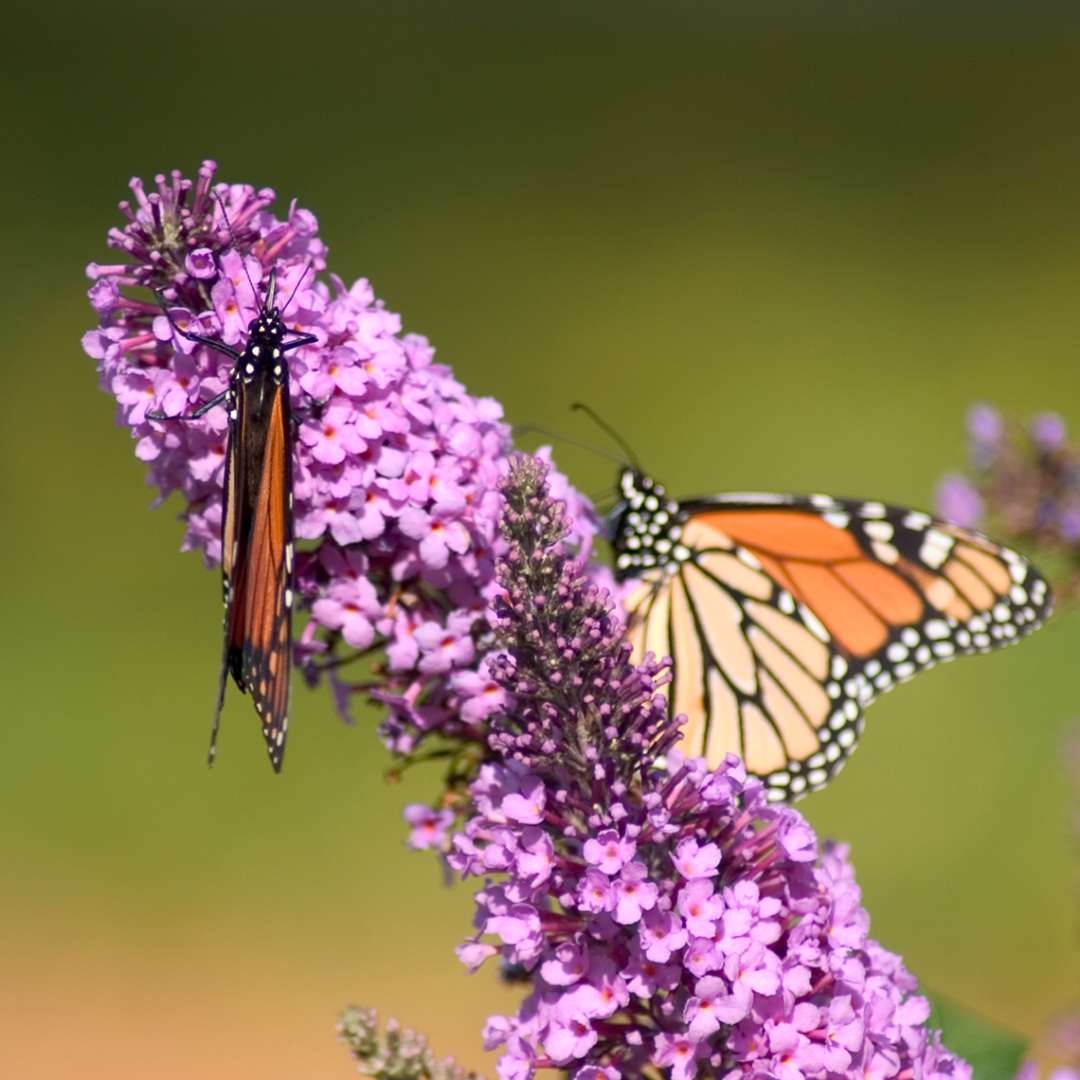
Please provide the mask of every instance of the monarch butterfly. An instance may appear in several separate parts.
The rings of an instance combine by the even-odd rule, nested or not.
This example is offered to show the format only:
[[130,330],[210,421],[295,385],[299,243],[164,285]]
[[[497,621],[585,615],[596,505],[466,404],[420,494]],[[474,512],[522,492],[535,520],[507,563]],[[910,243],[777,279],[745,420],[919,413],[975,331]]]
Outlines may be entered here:
[[607,518],[618,581],[632,583],[626,602],[635,661],[648,652],[672,658],[672,679],[664,689],[672,715],[686,715],[680,748],[715,765],[732,751],[764,782],[770,801],[787,801],[824,786],[844,764],[862,732],[864,708],[881,693],[941,661],[1010,644],[1039,626],[1051,611],[1048,583],[1024,557],[978,534],[906,508],[829,496],[750,493],[677,501],[637,466],[620,468],[619,500]]
[[251,693],[273,769],[281,772],[288,723],[293,555],[292,440],[287,353],[318,340],[313,334],[299,334],[287,340],[281,312],[274,304],[276,276],[271,272],[265,299],[257,316],[249,323],[246,346],[240,352],[215,339],[191,333],[170,322],[177,334],[233,359],[228,388],[187,415],[173,417],[148,410],[147,417],[160,421],[195,421],[220,404],[227,409],[229,419],[224,478],[221,543],[225,618],[224,648],[208,758],[213,764],[226,686],[230,673],[241,691]]

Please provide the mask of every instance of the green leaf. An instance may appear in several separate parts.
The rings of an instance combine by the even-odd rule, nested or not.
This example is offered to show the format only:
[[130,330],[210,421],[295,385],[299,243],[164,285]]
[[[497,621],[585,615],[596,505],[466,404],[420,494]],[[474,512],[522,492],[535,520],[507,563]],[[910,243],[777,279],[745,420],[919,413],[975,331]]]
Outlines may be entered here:
[[950,1051],[966,1060],[972,1067],[975,1080],[1014,1080],[1024,1056],[1027,1044],[1021,1036],[995,1027],[983,1018],[972,1014],[953,1002],[939,996],[927,994],[932,1004],[932,1012],[927,1025],[941,1029],[943,1041]]

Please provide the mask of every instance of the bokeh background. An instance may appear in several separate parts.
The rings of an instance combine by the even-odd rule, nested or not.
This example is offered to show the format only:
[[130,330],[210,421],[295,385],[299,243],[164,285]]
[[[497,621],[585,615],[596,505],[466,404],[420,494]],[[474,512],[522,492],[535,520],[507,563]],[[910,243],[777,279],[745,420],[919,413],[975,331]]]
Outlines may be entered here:
[[[468,892],[444,886],[433,860],[404,848],[400,806],[437,790],[434,771],[388,786],[373,713],[352,730],[336,721],[327,694],[296,689],[287,769],[272,776],[246,703],[230,698],[218,768],[202,765],[220,650],[219,584],[194,555],[180,555],[175,506],[151,513],[141,468],[78,341],[93,321],[82,267],[108,256],[103,242],[129,178],[217,158],[223,178],[270,186],[317,212],[337,274],[368,277],[409,330],[426,333],[472,391],[499,397],[511,419],[597,439],[566,407],[581,398],[608,416],[673,490],[822,490],[927,505],[938,473],[964,460],[963,413],[978,398],[1022,414],[1051,406],[1080,428],[1080,27],[1063,15],[983,5],[929,14],[914,5],[740,6],[718,3],[297,5],[23,4],[5,13],[2,316],[3,647],[0,651],[0,1075],[27,1078],[348,1077],[353,1067],[332,1035],[337,1008],[356,1000],[428,1031],[439,1051],[489,1069],[478,1040],[483,1017],[514,1005],[491,971],[467,976],[450,951],[469,929]],[[1079,994],[1076,877],[1060,743],[1080,708],[1080,618],[1066,612],[1024,647],[938,669],[874,706],[860,753],[831,789],[802,803],[818,830],[851,843],[875,933],[931,987],[1031,1036]],[[610,463],[570,447],[559,460],[586,492],[609,485]]]

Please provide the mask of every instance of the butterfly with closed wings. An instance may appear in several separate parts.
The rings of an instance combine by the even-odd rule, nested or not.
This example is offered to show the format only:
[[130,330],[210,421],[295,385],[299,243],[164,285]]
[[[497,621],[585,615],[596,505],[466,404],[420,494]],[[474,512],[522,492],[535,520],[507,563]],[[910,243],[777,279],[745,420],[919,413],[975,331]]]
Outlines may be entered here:
[[978,534],[913,510],[870,501],[767,493],[727,494],[677,501],[639,468],[627,466],[619,473],[619,500],[607,518],[618,581],[632,583],[625,601],[635,660],[648,652],[672,658],[672,681],[664,689],[672,715],[685,714],[681,751],[716,765],[732,751],[765,783],[770,800],[787,801],[824,786],[842,766],[861,736],[864,708],[883,692],[941,661],[1014,643],[1040,625],[1050,612],[1051,591],[1040,573],[1021,555]]
[[257,315],[249,324],[246,345],[240,352],[218,340],[183,330],[170,318],[174,331],[185,339],[225,355],[235,362],[226,389],[187,415],[171,416],[148,411],[148,418],[159,421],[195,421],[220,404],[228,413],[221,539],[225,623],[224,649],[208,759],[213,763],[227,681],[230,674],[241,691],[252,695],[273,770],[281,770],[288,724],[293,558],[292,434],[287,353],[318,341],[314,335],[288,330],[279,309],[275,305],[275,274],[271,272],[265,297]]

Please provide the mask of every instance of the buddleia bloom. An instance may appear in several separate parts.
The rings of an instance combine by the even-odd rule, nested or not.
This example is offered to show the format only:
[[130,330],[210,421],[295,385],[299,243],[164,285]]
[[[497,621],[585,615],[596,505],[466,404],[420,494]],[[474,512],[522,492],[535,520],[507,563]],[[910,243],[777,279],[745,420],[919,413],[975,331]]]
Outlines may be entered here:
[[998,535],[1059,557],[1067,569],[1058,586],[1063,593],[1080,594],[1080,449],[1070,441],[1064,419],[1051,410],[1037,413],[1025,423],[1010,420],[990,405],[980,404],[970,408],[967,421],[969,463],[966,472],[946,474],[937,485],[936,502],[940,515],[965,527],[980,527],[989,524]]
[[[305,550],[296,562],[299,599],[312,616],[298,648],[311,682],[329,672],[339,706],[347,715],[355,692],[373,693],[385,707],[384,737],[397,750],[408,751],[429,731],[468,736],[500,702],[487,670],[478,623],[494,590],[500,479],[505,472],[511,437],[497,401],[469,394],[422,336],[403,332],[401,319],[378,300],[365,278],[348,285],[335,275],[320,279],[327,258],[314,214],[294,203],[278,218],[272,189],[216,182],[216,166],[208,160],[192,182],[177,172],[157,178],[149,191],[138,179],[131,181],[132,199],[119,204],[126,223],[107,234],[119,261],[89,265],[91,303],[100,321],[84,338],[85,351],[97,362],[103,388],[116,398],[118,423],[129,429],[159,500],[177,492],[186,529],[183,547],[201,551],[208,564],[220,562],[221,505],[228,416],[218,407],[194,424],[151,421],[147,412],[184,415],[226,388],[231,360],[175,333],[174,325],[239,348],[272,272],[288,329],[317,338],[290,356],[290,386],[296,426],[294,465],[295,532]],[[595,529],[589,505],[567,486],[579,542],[586,548]],[[376,656],[375,678],[345,680],[346,662],[370,652]]]
[[489,667],[510,706],[491,718],[491,753],[470,789],[474,813],[451,839],[450,865],[464,876],[484,879],[476,898],[475,933],[458,951],[470,969],[495,956],[526,977],[531,989],[515,1015],[489,1018],[485,1045],[503,1050],[497,1069],[502,1080],[527,1080],[540,1068],[566,1069],[576,1080],[606,1080],[659,1073],[674,1078],[971,1077],[970,1067],[949,1053],[926,1024],[930,1008],[899,958],[873,940],[845,847],[821,845],[797,811],[767,803],[763,787],[733,755],[714,771],[677,753],[679,719],[670,719],[659,689],[668,675],[666,660],[633,665],[619,615],[607,594],[588,580],[582,563],[564,551],[568,515],[548,492],[545,464],[519,458],[503,486],[506,551],[499,564],[495,624],[500,651]]

